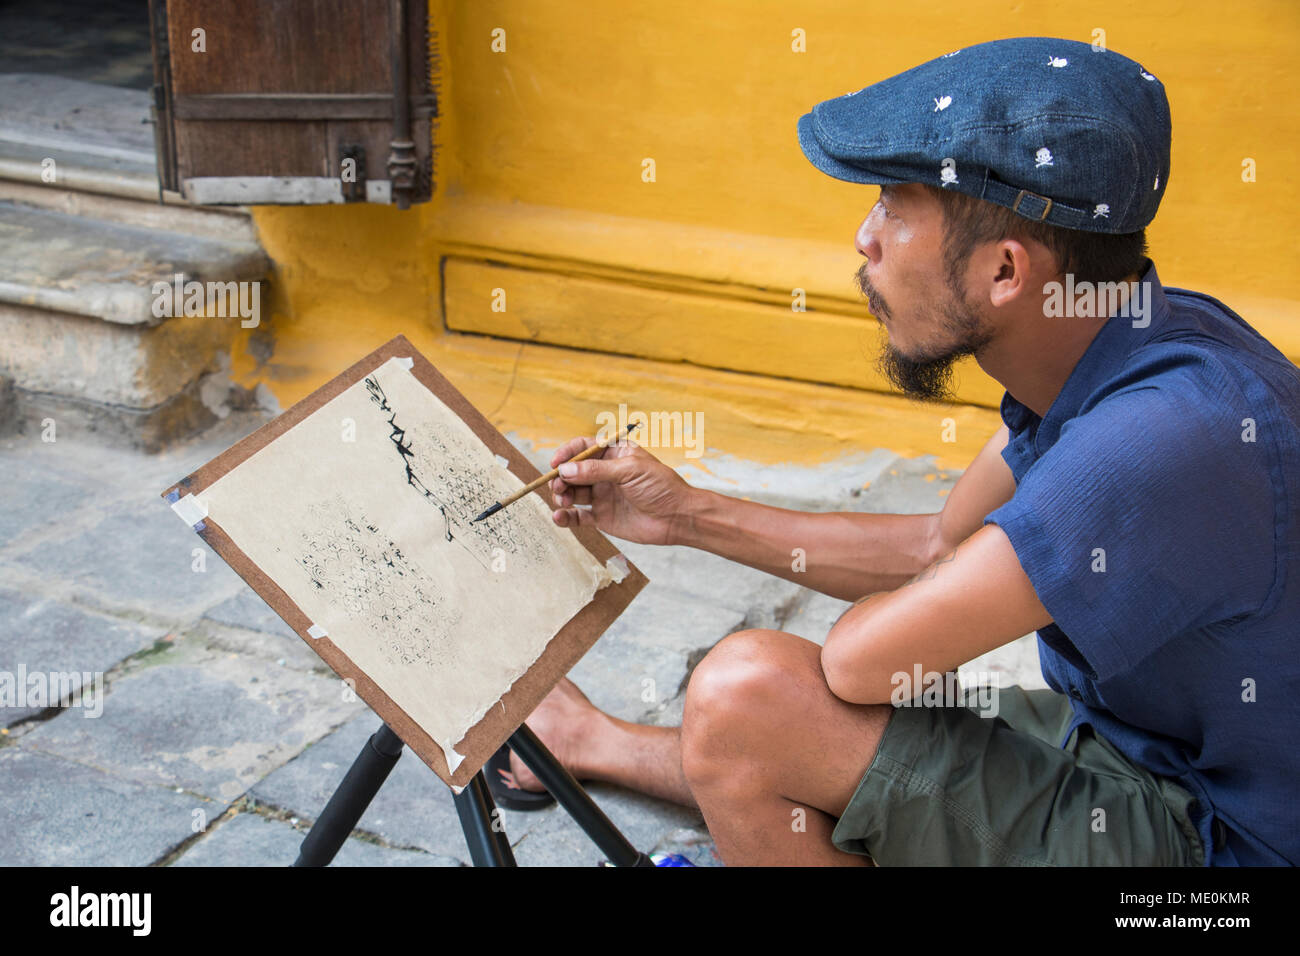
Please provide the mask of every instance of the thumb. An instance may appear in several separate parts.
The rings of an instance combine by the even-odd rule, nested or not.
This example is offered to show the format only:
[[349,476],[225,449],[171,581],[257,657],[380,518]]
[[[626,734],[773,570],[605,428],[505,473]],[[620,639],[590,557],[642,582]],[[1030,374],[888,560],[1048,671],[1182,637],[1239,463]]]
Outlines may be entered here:
[[587,485],[605,481],[617,481],[624,471],[619,459],[610,460],[591,458],[578,462],[568,462],[559,466],[560,477],[568,484]]

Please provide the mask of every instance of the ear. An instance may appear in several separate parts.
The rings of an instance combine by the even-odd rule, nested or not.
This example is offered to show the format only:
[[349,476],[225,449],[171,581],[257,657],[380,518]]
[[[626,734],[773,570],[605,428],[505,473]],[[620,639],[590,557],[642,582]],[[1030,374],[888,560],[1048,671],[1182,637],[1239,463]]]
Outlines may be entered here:
[[1003,307],[1030,293],[1031,253],[1024,243],[1012,238],[1007,238],[997,243],[994,262],[990,264],[995,274],[989,288],[989,301],[995,307]]

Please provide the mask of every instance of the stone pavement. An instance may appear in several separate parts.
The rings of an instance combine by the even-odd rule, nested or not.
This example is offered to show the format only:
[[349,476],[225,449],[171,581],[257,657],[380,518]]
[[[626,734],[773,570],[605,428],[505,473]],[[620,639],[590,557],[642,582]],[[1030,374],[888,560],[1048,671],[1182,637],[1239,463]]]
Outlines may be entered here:
[[[196,440],[150,457],[66,433],[46,444],[38,433],[0,437],[0,674],[68,675],[61,685],[0,708],[0,865],[288,865],[317,814],[379,721],[235,573],[171,512],[159,493],[261,424],[251,413],[235,413]],[[719,639],[741,628],[776,627],[820,643],[847,604],[704,552],[616,542],[652,582],[570,674],[596,705],[624,719],[666,725],[678,723],[689,671]],[[711,457],[707,473],[686,465],[681,472],[693,483],[791,508],[909,513],[935,512],[960,473],[877,451],[812,469],[761,466]],[[335,863],[360,866],[452,866],[469,862],[449,789],[409,751],[402,758]],[[680,852],[701,866],[719,862],[699,813],[604,784],[588,788],[605,811],[639,849]],[[502,814],[520,865],[594,865],[602,856],[562,809]],[[1042,687],[1032,635],[962,668],[1006,672],[1006,681]],[[551,453],[517,442],[542,469]]]

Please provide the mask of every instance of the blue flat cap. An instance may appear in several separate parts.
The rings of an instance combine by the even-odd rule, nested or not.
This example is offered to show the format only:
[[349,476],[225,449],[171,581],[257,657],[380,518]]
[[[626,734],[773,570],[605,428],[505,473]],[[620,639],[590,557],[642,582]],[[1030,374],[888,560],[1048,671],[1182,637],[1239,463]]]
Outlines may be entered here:
[[818,104],[797,122],[800,147],[815,167],[838,179],[861,184],[926,183],[1006,206],[1024,217],[1068,228],[1104,233],[1135,233],[1153,219],[1169,179],[1171,128],[1169,106],[1162,83],[1132,59],[1076,41],[1041,37],[1021,37],[988,42],[957,50],[859,90]]

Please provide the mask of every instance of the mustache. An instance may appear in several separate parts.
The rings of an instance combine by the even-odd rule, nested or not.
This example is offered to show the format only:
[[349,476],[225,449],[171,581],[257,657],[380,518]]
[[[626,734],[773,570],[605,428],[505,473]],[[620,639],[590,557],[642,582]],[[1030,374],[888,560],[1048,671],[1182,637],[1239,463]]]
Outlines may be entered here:
[[884,299],[870,282],[867,273],[866,262],[856,271],[855,280],[860,292],[867,300],[870,312],[875,316],[881,316],[892,319],[892,313]]

